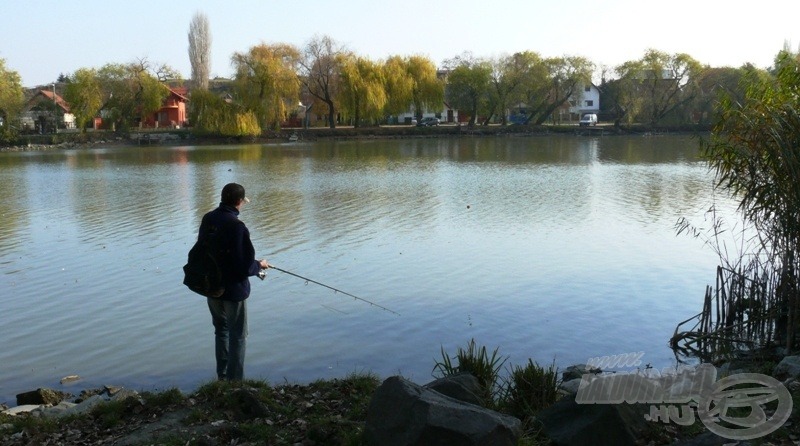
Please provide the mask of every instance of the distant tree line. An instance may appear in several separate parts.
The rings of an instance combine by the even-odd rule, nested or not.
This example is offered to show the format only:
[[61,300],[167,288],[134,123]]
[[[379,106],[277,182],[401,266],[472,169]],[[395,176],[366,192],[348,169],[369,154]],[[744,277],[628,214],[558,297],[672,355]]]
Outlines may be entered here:
[[[525,107],[524,124],[540,125],[554,119],[556,111],[568,106],[567,100],[580,100],[584,87],[592,82],[595,64],[583,57],[568,56],[544,58],[532,50],[485,59],[466,52],[446,61],[440,69],[427,56],[391,56],[383,60],[373,60],[350,51],[327,36],[314,36],[302,49],[286,43],[259,44],[243,52],[235,52],[230,60],[234,73],[223,95],[209,88],[211,34],[206,16],[198,12],[190,22],[188,53],[191,65],[189,120],[194,132],[234,136],[258,135],[277,128],[289,117],[308,112],[324,116],[330,129],[340,124],[360,126],[386,123],[390,116],[413,112],[419,120],[424,112],[437,113],[444,109],[444,102],[469,119],[469,126],[497,122],[508,125],[508,109]],[[720,94],[743,98],[742,80],[753,77],[768,79],[775,76],[773,70],[763,70],[748,64],[738,68],[705,66],[685,53],[671,54],[649,49],[640,59],[629,61],[611,69],[603,67],[599,84],[602,116],[618,125],[640,123],[653,124],[713,123]],[[108,64],[100,68],[82,68],[61,78],[65,81],[63,95],[82,130],[102,109],[105,122],[120,131],[132,127],[159,109],[169,91],[164,81],[183,82],[177,70],[142,59],[126,64]],[[14,133],[13,123],[25,105],[20,76],[0,62],[0,131],[6,139]]]

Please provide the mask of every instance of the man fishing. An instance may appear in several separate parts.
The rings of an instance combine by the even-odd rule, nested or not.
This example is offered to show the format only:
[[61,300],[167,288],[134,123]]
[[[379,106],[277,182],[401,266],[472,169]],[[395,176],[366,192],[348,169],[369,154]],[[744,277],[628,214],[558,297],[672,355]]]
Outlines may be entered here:
[[242,380],[244,376],[244,363],[247,332],[247,316],[246,301],[250,293],[249,277],[258,274],[260,270],[270,268],[268,262],[263,259],[257,260],[248,229],[238,216],[243,205],[249,202],[245,195],[245,187],[236,183],[229,183],[222,188],[220,205],[203,216],[199,230],[198,239],[205,237],[214,237],[220,253],[219,261],[225,292],[218,298],[206,298],[215,330],[215,348],[217,377],[221,380]]

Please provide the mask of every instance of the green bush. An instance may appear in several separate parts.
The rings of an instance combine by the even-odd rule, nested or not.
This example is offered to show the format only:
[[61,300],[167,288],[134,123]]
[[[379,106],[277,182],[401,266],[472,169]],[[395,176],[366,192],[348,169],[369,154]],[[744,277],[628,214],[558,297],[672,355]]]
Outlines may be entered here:
[[[499,347],[494,349],[490,357],[485,346],[478,347],[474,339],[470,339],[466,349],[459,347],[455,356],[451,359],[442,347],[442,360],[436,363],[433,369],[433,376],[438,377],[450,376],[460,373],[469,373],[476,377],[480,385],[486,391],[483,396],[487,406],[492,406],[500,388],[499,375],[500,370],[507,359],[500,357],[498,353]],[[451,360],[457,360],[456,366]]]
[[553,404],[558,398],[558,371],[554,361],[547,369],[529,358],[527,366],[512,366],[510,374],[506,381],[499,405],[508,413],[523,420],[532,416],[541,410]]

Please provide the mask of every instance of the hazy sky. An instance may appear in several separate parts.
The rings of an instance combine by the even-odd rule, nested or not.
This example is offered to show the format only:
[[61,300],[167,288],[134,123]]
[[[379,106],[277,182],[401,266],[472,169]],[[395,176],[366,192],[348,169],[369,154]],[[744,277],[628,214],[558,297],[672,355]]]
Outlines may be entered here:
[[180,71],[185,79],[190,77],[187,33],[193,14],[199,11],[208,16],[212,38],[211,75],[231,76],[230,57],[235,52],[246,52],[253,44],[285,42],[302,48],[314,35],[327,35],[356,53],[378,60],[393,55],[421,54],[430,57],[436,64],[468,50],[481,58],[527,50],[535,51],[544,57],[568,55],[585,56],[598,66],[612,66],[641,57],[649,47],[670,53],[686,52],[705,65],[737,67],[747,62],[763,68],[770,66],[776,53],[788,42],[795,51],[800,43],[800,0],[723,1],[713,0],[672,0],[664,3],[641,0],[582,0],[560,1],[519,0],[464,0],[458,1],[312,0],[298,1],[216,0],[147,2],[108,0],[57,0],[33,2],[26,0],[0,0],[0,57],[6,61],[6,67],[19,72],[26,87],[50,83],[61,73],[70,74],[80,68],[98,68],[107,63],[126,63],[143,57],[156,64],[166,63]]

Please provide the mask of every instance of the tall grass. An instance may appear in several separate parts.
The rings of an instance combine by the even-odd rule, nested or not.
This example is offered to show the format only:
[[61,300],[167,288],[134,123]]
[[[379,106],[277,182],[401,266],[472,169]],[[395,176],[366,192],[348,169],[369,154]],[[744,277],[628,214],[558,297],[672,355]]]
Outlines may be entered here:
[[531,359],[528,359],[528,363],[524,366],[511,366],[510,375],[506,380],[499,404],[504,411],[522,420],[532,417],[541,410],[548,407],[557,401],[559,381],[557,368],[554,362],[546,368],[541,366]]
[[478,346],[473,337],[465,348],[458,347],[455,357],[451,357],[441,348],[442,361],[437,361],[433,369],[433,377],[441,377],[450,376],[461,373],[469,373],[476,377],[484,392],[482,396],[487,406],[493,405],[494,399],[500,389],[499,383],[500,371],[507,359],[498,355],[499,347],[494,349],[490,356],[485,346]]
[[449,356],[442,347],[442,359],[436,362],[433,371],[435,377],[450,376],[461,373],[469,373],[476,377],[484,392],[482,396],[486,406],[514,416],[522,420],[531,419],[539,411],[553,404],[559,397],[558,389],[559,385],[558,372],[554,362],[545,368],[530,358],[525,366],[510,366],[506,368],[505,376],[501,376],[501,371],[509,358],[499,355],[499,347],[490,352],[485,346],[479,346],[472,338],[465,348],[459,347],[455,355]]

